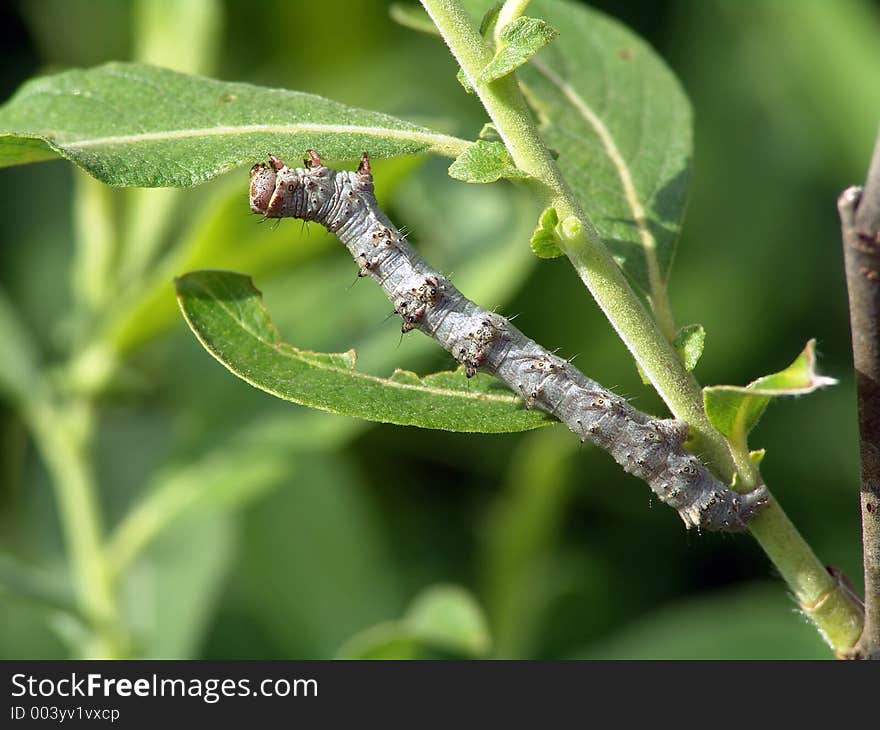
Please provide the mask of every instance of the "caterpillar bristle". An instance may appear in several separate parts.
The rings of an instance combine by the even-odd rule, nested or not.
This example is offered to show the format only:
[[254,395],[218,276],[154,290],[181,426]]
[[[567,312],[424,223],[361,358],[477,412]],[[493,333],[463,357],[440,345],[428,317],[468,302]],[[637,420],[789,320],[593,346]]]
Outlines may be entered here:
[[684,421],[654,418],[638,410],[612,388],[605,388],[572,366],[577,354],[565,360],[527,337],[506,318],[470,302],[452,283],[453,275],[436,272],[406,241],[404,235],[390,223],[374,197],[368,153],[363,153],[356,173],[325,168],[317,151],[308,150],[304,169],[291,169],[270,153],[270,164],[259,163],[251,169],[250,210],[267,218],[291,217],[319,223],[337,236],[350,251],[358,267],[358,278],[370,276],[384,291],[402,319],[399,347],[404,334],[417,328],[434,339],[457,359],[468,383],[481,370],[493,375],[522,395],[524,408],[539,408],[566,424],[584,442],[588,440],[605,450],[628,472],[644,480],[659,499],[677,510],[687,528],[734,532],[746,529],[749,520],[769,502],[769,495],[762,485],[747,494],[738,494],[707,470],[699,458],[683,449],[688,430]]

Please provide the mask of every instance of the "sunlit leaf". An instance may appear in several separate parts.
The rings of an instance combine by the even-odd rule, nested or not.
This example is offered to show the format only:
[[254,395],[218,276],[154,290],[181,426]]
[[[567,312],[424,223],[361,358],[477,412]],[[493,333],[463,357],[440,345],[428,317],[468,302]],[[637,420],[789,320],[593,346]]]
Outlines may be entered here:
[[690,324],[680,328],[676,334],[675,339],[673,344],[681,357],[686,369],[690,371],[695,368],[702,354],[705,342],[705,330],[701,324]]
[[450,176],[456,179],[472,183],[490,183],[503,178],[525,178],[529,176],[517,168],[504,145],[499,142],[478,140],[457,158],[448,169]]
[[778,397],[804,395],[837,382],[832,378],[820,375],[816,371],[815,340],[810,340],[797,358],[784,370],[757,379],[745,387],[724,385],[703,388],[704,403],[707,415],[718,430],[734,442],[744,444],[748,434],[758,422],[772,399]]
[[180,306],[186,320],[205,348],[229,370],[252,385],[283,399],[335,413],[381,422],[457,431],[496,433],[525,430],[552,422],[545,414],[524,409],[519,398],[488,376],[480,376],[467,380],[462,373],[438,373],[414,380],[413,374],[398,371],[385,379],[357,372],[354,351],[335,354],[304,351],[282,342],[262,302],[261,296],[247,276],[228,272],[202,271],[188,274],[176,280]]
[[483,68],[478,79],[478,83],[489,83],[503,77],[523,65],[542,48],[553,40],[557,35],[557,31],[542,20],[528,17],[520,17],[502,29],[498,47],[491,61]]
[[366,149],[375,158],[427,152],[456,156],[465,150],[469,143],[380,113],[356,109],[312,94],[218,81],[139,64],[111,63],[91,69],[68,71],[27,81],[0,110],[0,167],[48,159],[59,155],[71,160],[99,179],[111,185],[153,187],[196,185],[239,166],[264,158],[267,150],[295,161],[307,148],[316,148],[327,159],[356,158]]

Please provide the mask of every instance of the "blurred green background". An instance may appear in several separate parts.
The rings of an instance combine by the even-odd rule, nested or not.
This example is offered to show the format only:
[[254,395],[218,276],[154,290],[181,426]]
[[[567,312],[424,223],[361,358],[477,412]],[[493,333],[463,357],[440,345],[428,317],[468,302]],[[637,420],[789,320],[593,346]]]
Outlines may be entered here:
[[[485,656],[519,658],[826,658],[830,653],[803,618],[751,538],[686,534],[675,512],[652,502],[646,485],[622,473],[609,457],[557,427],[511,436],[464,435],[361,423],[284,404],[232,377],[199,346],[176,311],[170,278],[194,267],[231,268],[252,274],[287,342],[328,351],[358,347],[364,370],[386,375],[396,366],[429,373],[453,363],[424,337],[400,338],[380,292],[363,283],[348,289],[356,273],[342,247],[316,228],[258,226],[245,202],[245,169],[195,190],[108,192],[61,161],[1,170],[0,282],[55,376],[94,402],[94,465],[107,532],[122,526],[130,548],[144,524],[124,523],[131,514],[160,515],[163,527],[132,556],[119,577],[120,614],[130,656],[195,658],[325,658],[337,656]],[[762,469],[767,482],[824,562],[838,566],[860,585],[855,402],[835,197],[844,186],[863,180],[880,115],[880,7],[862,0],[604,0],[592,3],[647,37],[680,77],[694,105],[696,144],[690,202],[672,276],[671,297],[678,324],[701,321],[709,336],[696,374],[703,384],[746,382],[788,364],[811,336],[818,337],[822,371],[841,380],[838,387],[772,405],[752,440],[769,451]],[[233,80],[308,91],[473,138],[485,119],[454,78],[455,66],[440,41],[396,26],[382,0],[194,3],[182,21],[180,4],[102,0],[32,0],[0,8],[2,98],[34,73],[134,58]],[[654,413],[664,412],[565,260],[537,261],[526,245],[537,211],[527,196],[507,185],[470,186],[447,177],[443,160],[398,160],[376,164],[377,184],[391,214],[429,258],[480,304],[520,315],[517,326],[547,346],[575,355],[582,370]],[[0,403],[0,658],[55,658],[82,652],[81,626],[68,609],[72,583],[50,479],[16,410]],[[113,261],[96,261],[87,241],[102,234],[112,241]],[[88,347],[97,331],[119,357]],[[80,354],[74,367],[59,367],[71,351]],[[106,266],[121,272],[107,288]]]

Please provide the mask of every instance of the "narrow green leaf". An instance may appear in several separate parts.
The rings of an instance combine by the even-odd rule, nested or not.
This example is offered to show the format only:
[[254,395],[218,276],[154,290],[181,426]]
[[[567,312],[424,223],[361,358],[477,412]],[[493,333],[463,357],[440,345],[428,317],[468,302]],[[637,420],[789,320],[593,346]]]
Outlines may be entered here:
[[816,373],[815,340],[811,339],[793,363],[783,370],[760,378],[744,387],[724,385],[703,388],[704,404],[708,417],[719,431],[735,443],[745,444],[747,435],[755,427],[772,398],[808,394],[822,387],[835,384],[836,380]]
[[517,168],[503,143],[482,140],[478,140],[460,155],[455,160],[449,167],[449,175],[456,179],[472,183],[490,183],[502,178],[523,179],[529,176]]
[[478,139],[493,142],[500,142],[502,141],[497,129],[493,123],[489,122],[489,123],[484,124],[478,136]]
[[[676,334],[673,344],[687,370],[691,371],[695,368],[702,354],[705,340],[705,331],[701,324],[690,324],[680,328]],[[636,362],[636,367],[642,383],[651,386],[651,382],[640,365]]]
[[440,35],[436,27],[422,7],[417,5],[399,2],[393,2],[389,8],[389,14],[392,19],[399,24],[409,29],[433,35]]
[[20,319],[18,313],[4,292],[0,289],[0,364],[0,395],[5,395],[17,400],[23,400],[35,390],[38,370],[38,355],[35,343]]
[[681,358],[687,370],[692,371],[696,366],[703,352],[705,341],[705,330],[701,324],[690,324],[682,327],[677,332],[673,343]]
[[337,652],[336,658],[344,660],[412,660],[428,658],[435,658],[426,654],[429,648],[422,645],[418,638],[401,621],[387,621],[369,627],[348,638]]
[[138,569],[128,570],[120,577],[121,609],[126,622],[141,642],[139,655],[146,659],[188,659],[198,656],[203,637],[209,631],[220,591],[235,555],[236,522],[230,515],[209,509],[193,510],[184,518],[171,525],[144,551]]
[[436,585],[428,588],[415,598],[403,619],[380,623],[360,632],[347,641],[337,654],[342,659],[410,659],[431,658],[437,651],[458,656],[481,657],[489,653],[490,639],[485,618],[479,604],[468,591],[453,585]]
[[509,74],[524,64],[558,35],[557,31],[543,20],[526,17],[520,17],[502,29],[499,45],[492,59],[480,73],[478,83],[490,83]]
[[466,379],[462,373],[439,373],[422,378],[418,385],[398,377],[380,378],[355,371],[353,353],[333,354],[304,351],[282,342],[262,302],[260,294],[246,275],[216,271],[200,271],[188,274],[176,280],[179,304],[186,320],[205,348],[229,370],[252,385],[282,399],[335,413],[381,422],[457,431],[494,433],[526,430],[550,423],[552,419],[542,413],[524,410],[519,398],[488,376]]
[[485,13],[482,18],[480,23],[479,30],[480,34],[485,38],[491,33],[497,21],[500,12],[503,6],[503,2],[495,2]]
[[544,210],[540,216],[536,227],[530,240],[530,246],[536,257],[549,259],[561,256],[560,241],[556,228],[559,222],[557,211],[552,207]]
[[[629,277],[645,292],[665,288],[680,227],[688,184],[692,146],[690,105],[680,85],[665,63],[641,38],[615,20],[580,3],[563,0],[532,0],[528,8],[560,31],[558,38],[517,72],[525,92],[540,121],[542,135],[547,144],[559,153],[559,166],[616,259]],[[464,0],[474,18],[478,18],[487,5],[487,0]]]
[[284,424],[271,421],[242,425],[229,437],[215,443],[189,462],[175,463],[157,473],[146,486],[144,499],[130,509],[113,534],[108,553],[113,571],[122,576],[129,566],[158,535],[182,515],[197,508],[202,512],[219,507],[237,506],[267,492],[290,473],[289,453],[277,447],[277,438],[292,438],[297,448],[313,445],[311,437],[327,437],[312,425],[311,433],[288,418]]
[[[232,594],[244,598],[239,606],[265,633],[275,655],[323,657],[333,656],[346,639],[358,631],[396,614],[406,593],[400,584],[399,560],[393,549],[388,527],[363,477],[364,469],[348,460],[345,450],[334,449],[331,453],[297,456],[295,470],[283,488],[258,501],[241,518],[241,535]],[[320,556],[320,560],[306,560],[307,555]]]
[[449,585],[441,585],[428,588],[414,600],[404,620],[407,626],[425,641],[437,646],[474,656],[480,656],[488,651],[490,644],[489,634],[484,615],[478,603],[469,592],[457,586]]
[[[222,269],[248,271],[252,276],[279,275],[295,265],[311,258],[330,245],[331,237],[323,229],[286,226],[274,230],[272,226],[259,225],[257,217],[242,214],[242,189],[246,182],[246,172],[216,181],[204,204],[192,213],[171,253],[149,269],[149,277],[143,289],[119,293],[112,316],[105,321],[102,336],[116,351],[128,351],[162,332],[179,320],[179,311],[174,298],[173,277],[179,273],[208,267]],[[377,175],[376,194],[380,204],[387,204],[389,194],[421,160],[407,157],[377,161],[373,168]],[[146,190],[136,189],[127,193],[167,193],[175,193],[173,189]]]
[[81,617],[77,607],[73,590],[66,576],[56,576],[19,561],[11,555],[0,553],[0,595],[7,599],[21,599],[30,601],[42,608],[48,608],[63,611],[75,617]]
[[741,587],[713,591],[677,601],[646,612],[620,629],[595,641],[572,655],[575,659],[656,660],[708,660],[722,656],[726,659],[828,659],[828,650],[812,627],[792,610],[791,599],[774,585],[755,582]]
[[63,156],[104,182],[116,186],[169,187],[198,185],[233,168],[262,159],[268,150],[295,161],[306,148],[317,148],[326,159],[357,158],[366,149],[374,158],[428,152],[457,157],[470,143],[383,114],[354,108],[315,95],[191,76],[160,68],[136,64],[112,63],[91,69],[69,71],[27,81],[0,110],[0,167]]
[[544,637],[542,618],[546,617],[546,610],[570,590],[564,570],[559,569],[565,521],[575,492],[578,445],[570,439],[560,437],[559,428],[538,430],[523,437],[509,463],[503,481],[483,522],[481,565],[483,578],[481,595],[492,629],[493,645],[497,656],[513,659],[533,656]]
[[459,69],[456,74],[456,78],[459,83],[468,94],[473,94],[475,90],[462,69]]

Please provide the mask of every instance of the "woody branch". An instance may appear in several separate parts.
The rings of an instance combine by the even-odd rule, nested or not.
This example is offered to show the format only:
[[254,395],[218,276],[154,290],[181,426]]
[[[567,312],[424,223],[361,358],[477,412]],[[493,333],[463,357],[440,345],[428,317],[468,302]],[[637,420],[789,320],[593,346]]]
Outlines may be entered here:
[[880,135],[878,138],[864,188],[852,187],[843,192],[838,201],[841,223],[846,277],[849,300],[853,356],[856,377],[860,444],[861,480],[860,493],[865,591],[865,620],[863,632],[856,648],[857,655],[863,658],[880,659]]

